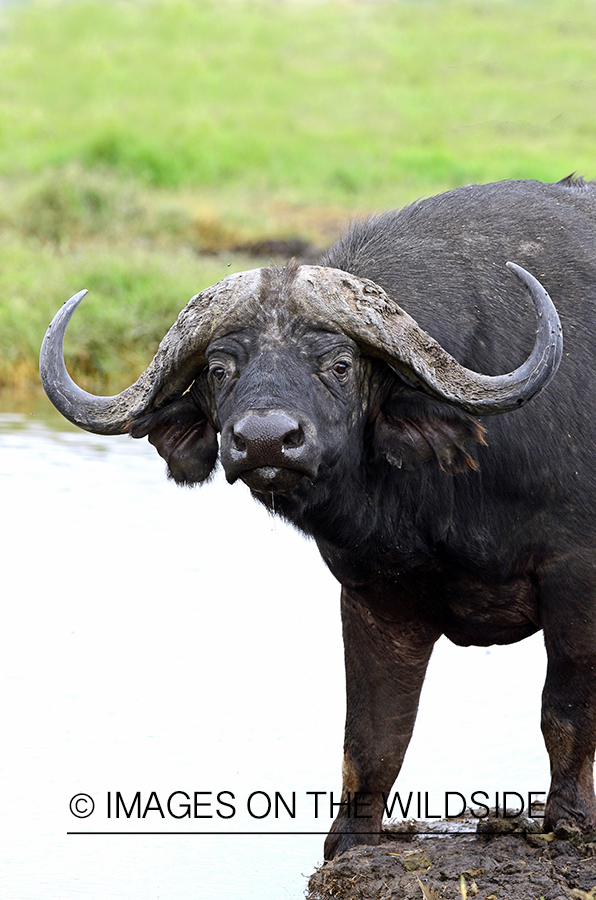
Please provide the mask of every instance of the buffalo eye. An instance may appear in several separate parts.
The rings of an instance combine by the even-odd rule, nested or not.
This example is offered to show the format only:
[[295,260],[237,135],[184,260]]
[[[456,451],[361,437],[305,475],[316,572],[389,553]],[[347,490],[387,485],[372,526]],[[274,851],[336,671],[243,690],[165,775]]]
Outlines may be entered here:
[[335,375],[339,381],[345,381],[347,377],[350,367],[349,363],[343,361],[338,361],[333,365],[332,370]]
[[222,365],[216,365],[211,368],[209,373],[212,378],[217,384],[221,384],[225,380],[226,374],[226,369]]

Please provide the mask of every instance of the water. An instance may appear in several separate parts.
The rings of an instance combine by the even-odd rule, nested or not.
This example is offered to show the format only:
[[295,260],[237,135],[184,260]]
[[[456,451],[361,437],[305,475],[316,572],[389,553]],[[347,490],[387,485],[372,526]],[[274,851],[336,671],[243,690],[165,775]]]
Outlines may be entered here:
[[[2,735],[0,896],[5,900],[61,900],[74,897],[107,900],[194,900],[198,898],[297,900],[303,896],[307,877],[322,860],[323,836],[262,832],[325,832],[331,824],[325,796],[316,819],[311,791],[339,792],[345,703],[337,584],[321,564],[315,547],[255,504],[242,486],[229,487],[221,477],[202,489],[181,490],[165,480],[162,463],[147,442],[53,430],[33,416],[0,416],[0,494],[2,498],[3,618],[0,641]],[[398,785],[401,792],[428,792],[430,811],[440,810],[445,792],[546,791],[549,767],[539,731],[540,693],[546,664],[540,635],[512,647],[460,649],[440,641],[431,662],[415,733]],[[78,820],[69,811],[69,799],[84,792],[97,804],[92,816]],[[175,816],[183,812],[181,791],[198,797],[200,818],[175,818],[167,813],[168,796]],[[295,793],[296,819],[280,803],[264,816],[277,791],[288,804]],[[202,831],[208,834],[134,835],[134,831]],[[133,816],[115,818],[116,793]],[[125,831],[123,835],[68,834],[74,831]]]

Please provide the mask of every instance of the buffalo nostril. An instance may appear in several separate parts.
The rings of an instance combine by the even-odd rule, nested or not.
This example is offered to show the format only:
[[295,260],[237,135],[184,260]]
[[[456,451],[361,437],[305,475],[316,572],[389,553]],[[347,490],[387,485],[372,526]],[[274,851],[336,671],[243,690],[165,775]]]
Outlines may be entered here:
[[243,437],[234,430],[232,433],[232,442],[234,449],[240,452],[246,452],[246,442]]
[[304,433],[302,428],[299,425],[298,427],[288,432],[282,439],[282,448],[295,448],[301,446],[304,442]]

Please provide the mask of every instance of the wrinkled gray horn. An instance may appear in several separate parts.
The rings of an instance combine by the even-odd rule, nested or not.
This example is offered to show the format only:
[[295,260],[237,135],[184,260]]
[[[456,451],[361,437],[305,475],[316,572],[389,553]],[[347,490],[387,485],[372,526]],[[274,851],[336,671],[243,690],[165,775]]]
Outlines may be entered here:
[[100,434],[116,434],[126,432],[134,418],[179,396],[188,388],[196,374],[205,364],[205,350],[214,332],[224,317],[233,325],[235,312],[242,309],[246,300],[254,295],[260,281],[260,269],[235,274],[192,298],[161,342],[154,358],[136,382],[119,394],[111,397],[101,397],[88,393],[77,386],[67,372],[63,356],[63,342],[66,329],[75,310],[88,291],[80,291],[64,304],[54,318],[47,331],[40,351],[40,373],[42,384],[49,399],[65,418],[84,430]]
[[376,284],[337,270],[303,266],[299,276],[304,282],[304,289],[299,291],[308,316],[322,323],[333,323],[371,354],[380,358],[410,379],[414,379],[425,392],[456,405],[475,415],[499,414],[518,408],[544,388],[555,374],[562,356],[562,331],[559,317],[550,297],[536,278],[515,263],[506,264],[528,290],[535,306],[537,321],[537,334],[533,350],[525,362],[512,372],[497,376],[489,376],[469,370],[456,361]]
[[[329,267],[299,266],[289,294],[285,299],[293,313],[325,327],[335,326],[369,352],[419,384],[424,391],[477,415],[497,414],[518,408],[546,386],[557,370],[562,354],[562,332],[557,312],[548,294],[532,275],[514,263],[506,263],[528,290],[536,308],[538,325],[535,346],[526,361],[514,371],[497,377],[480,374],[461,366],[375,283]],[[91,432],[109,434],[126,432],[135,418],[182,395],[205,363],[205,350],[215,333],[248,325],[253,319],[261,281],[261,268],[234,274],[192,298],[162,341],[152,362],[133,385],[114,397],[97,397],[80,389],[69,376],[63,360],[63,339],[69,320],[87,291],[80,291],[61,308],[48,329],[40,354],[41,381],[51,402],[69,421]]]

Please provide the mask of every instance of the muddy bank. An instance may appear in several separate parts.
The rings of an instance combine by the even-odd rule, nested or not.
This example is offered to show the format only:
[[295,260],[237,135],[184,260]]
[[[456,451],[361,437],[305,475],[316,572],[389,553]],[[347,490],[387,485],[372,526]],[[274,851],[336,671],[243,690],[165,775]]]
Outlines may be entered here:
[[440,900],[447,898],[487,900],[596,900],[596,830],[585,837],[574,829],[562,829],[555,834],[541,834],[539,823],[522,818],[516,820],[494,819],[474,830],[474,821],[461,819],[457,831],[440,836],[406,834],[386,829],[380,846],[353,849],[326,863],[310,877],[306,900]]

